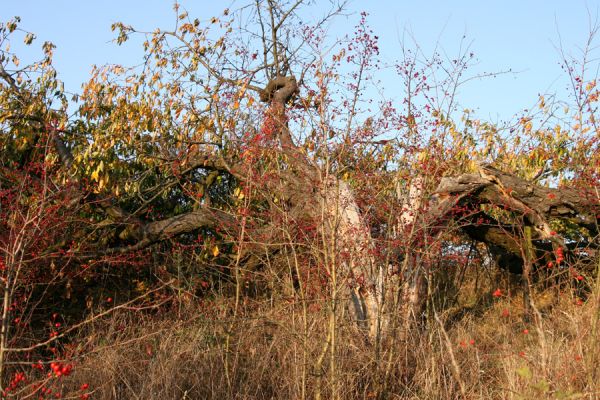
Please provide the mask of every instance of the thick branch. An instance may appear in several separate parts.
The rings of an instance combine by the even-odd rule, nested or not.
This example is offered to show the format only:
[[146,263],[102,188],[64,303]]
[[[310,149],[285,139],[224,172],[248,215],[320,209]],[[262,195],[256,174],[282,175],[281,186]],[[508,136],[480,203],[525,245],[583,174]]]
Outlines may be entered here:
[[285,104],[298,92],[298,86],[295,77],[291,76],[288,77],[284,76],[277,76],[270,81],[260,94],[260,100],[264,102],[268,102]]
[[284,149],[292,149],[296,147],[293,142],[291,134],[289,130],[286,112],[286,105],[298,92],[298,86],[295,77],[291,76],[287,77],[283,76],[277,76],[270,81],[260,95],[261,102],[270,102],[269,115],[268,119],[272,121],[274,125],[276,133],[280,137],[281,144]]
[[[429,221],[446,221],[450,219],[458,220],[461,225],[461,230],[471,238],[487,244],[497,259],[517,269],[523,265],[522,254],[523,226],[503,224],[479,209],[484,204],[493,206],[515,213],[521,217],[524,224],[534,227],[534,243],[537,251],[551,251],[553,246],[568,247],[560,237],[551,231],[549,222],[553,219],[559,218],[568,220],[587,230],[593,236],[598,235],[598,227],[599,203],[597,198],[568,188],[557,189],[544,187],[499,170],[490,165],[482,167],[479,174],[464,174],[460,176],[443,178],[435,193],[436,202],[431,208],[427,217]],[[465,207],[476,212],[463,211]]]

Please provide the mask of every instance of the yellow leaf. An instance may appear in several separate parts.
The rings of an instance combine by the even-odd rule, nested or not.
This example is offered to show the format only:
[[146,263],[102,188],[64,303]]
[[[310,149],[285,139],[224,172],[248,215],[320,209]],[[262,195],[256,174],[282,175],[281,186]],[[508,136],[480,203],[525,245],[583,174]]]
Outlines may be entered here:
[[219,250],[218,246],[214,246],[213,250],[212,251],[213,256],[216,257],[220,254]]
[[239,187],[234,190],[234,196],[241,200],[245,197],[243,192]]
[[97,182],[99,179],[99,173],[98,169],[97,169],[93,171],[91,175],[91,179]]
[[586,90],[589,91],[593,89],[596,85],[596,81],[594,80],[589,82],[588,82],[586,86]]

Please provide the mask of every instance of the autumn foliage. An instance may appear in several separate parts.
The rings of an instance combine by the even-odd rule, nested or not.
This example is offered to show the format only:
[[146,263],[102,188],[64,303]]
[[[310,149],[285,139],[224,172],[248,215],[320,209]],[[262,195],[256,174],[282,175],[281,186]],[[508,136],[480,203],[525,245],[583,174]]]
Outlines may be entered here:
[[[267,0],[254,2],[212,17],[190,15],[175,2],[176,23],[172,30],[139,31],[125,23],[114,23],[115,45],[128,46],[131,38],[139,39],[145,53],[139,65],[96,65],[79,93],[67,95],[52,64],[54,45],[42,43],[39,61],[23,65],[13,47],[40,45],[18,17],[0,24],[0,277],[2,292],[0,343],[0,385],[3,398],[159,399],[178,398],[332,398],[596,398],[599,394],[599,307],[600,129],[597,125],[598,91],[591,65],[564,57],[562,64],[573,90],[570,99],[540,96],[535,108],[503,124],[484,121],[455,95],[476,58],[470,49],[450,58],[435,51],[430,57],[410,43],[399,43],[398,60],[387,66],[379,59],[380,45],[365,13],[350,18],[356,26],[343,37],[331,38],[326,31],[327,24],[345,16],[342,4]],[[378,75],[383,66],[396,70],[397,80],[379,88]],[[303,22],[299,12],[312,8],[323,15],[315,21]]]

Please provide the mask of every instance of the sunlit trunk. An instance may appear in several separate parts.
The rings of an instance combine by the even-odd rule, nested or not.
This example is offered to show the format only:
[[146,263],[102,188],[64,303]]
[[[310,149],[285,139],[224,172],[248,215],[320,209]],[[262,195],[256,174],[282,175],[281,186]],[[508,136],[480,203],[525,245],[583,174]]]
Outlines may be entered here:
[[[408,252],[404,256],[404,261],[401,270],[401,281],[402,281],[400,297],[400,312],[406,326],[410,326],[413,322],[417,320],[421,314],[425,304],[426,288],[426,272],[423,268],[420,258],[420,254]],[[404,238],[407,245],[405,248],[410,249],[410,243],[414,241],[420,230],[424,232],[425,227],[418,226],[424,188],[424,178],[418,177],[412,181],[407,195],[403,204],[403,210],[399,219],[397,231],[400,238]]]
[[325,186],[323,194],[324,209],[327,217],[325,228],[335,235],[336,243],[335,251],[339,254],[339,265],[343,275],[346,279],[342,282],[351,301],[350,309],[358,324],[366,330],[371,338],[376,337],[381,329],[384,298],[384,288],[385,270],[381,262],[373,256],[373,243],[369,228],[362,217],[354,195],[348,184],[344,180],[330,178]]

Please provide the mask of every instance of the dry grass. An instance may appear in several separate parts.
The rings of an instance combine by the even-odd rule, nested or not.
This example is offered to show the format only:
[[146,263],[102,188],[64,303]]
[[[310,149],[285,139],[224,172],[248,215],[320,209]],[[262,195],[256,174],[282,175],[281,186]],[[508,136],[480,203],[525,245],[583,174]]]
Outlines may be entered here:
[[[233,320],[228,304],[221,298],[203,304],[201,308],[190,307],[182,316],[168,313],[143,317],[134,313],[117,315],[81,335],[87,339],[90,350],[77,364],[73,374],[64,380],[64,393],[77,398],[82,384],[88,383],[94,399],[290,399],[306,398],[375,399],[521,399],[600,398],[600,361],[597,323],[599,316],[599,291],[597,286],[582,305],[567,291],[556,297],[552,291],[538,289],[533,297],[538,313],[526,323],[522,297],[517,293],[497,299],[491,296],[491,291],[477,304],[470,304],[469,285],[465,285],[459,304],[438,313],[423,328],[410,330],[406,336],[399,329],[377,345],[369,343],[346,316],[340,315],[337,321],[337,343],[333,355],[327,345],[327,308],[311,309],[305,326],[300,305],[281,300],[252,303]],[[321,355],[326,360],[318,368]]]

